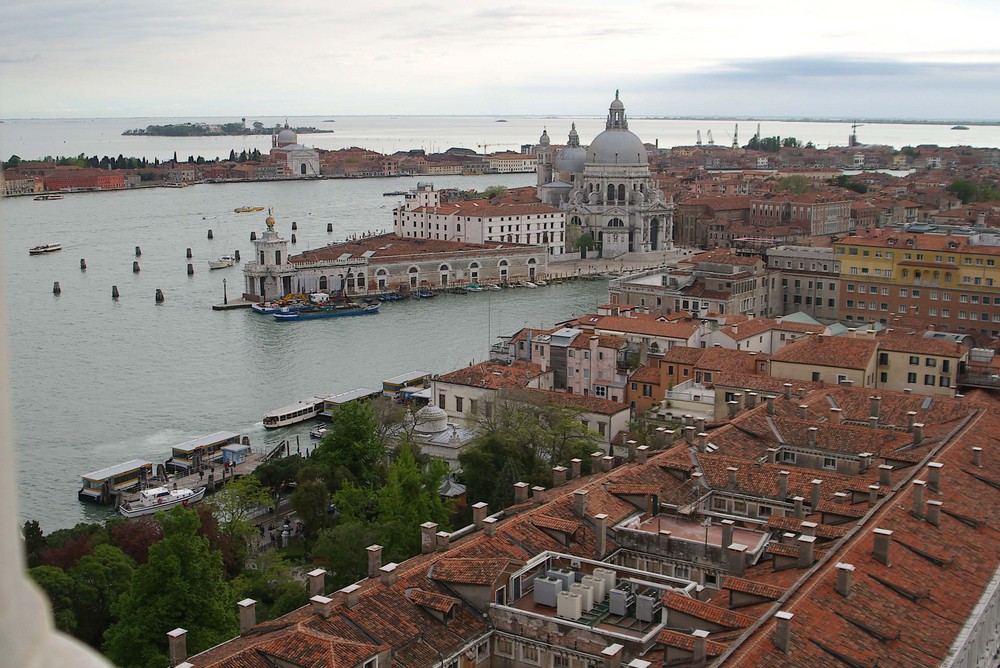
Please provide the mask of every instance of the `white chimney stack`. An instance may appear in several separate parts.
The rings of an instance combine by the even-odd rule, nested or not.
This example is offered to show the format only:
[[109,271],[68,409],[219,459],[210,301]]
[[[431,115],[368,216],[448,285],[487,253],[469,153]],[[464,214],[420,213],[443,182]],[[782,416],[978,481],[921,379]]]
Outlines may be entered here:
[[256,600],[247,598],[237,602],[239,614],[240,633],[245,634],[256,625],[256,617],[255,608]]
[[186,661],[187,656],[186,643],[186,638],[187,630],[179,627],[167,633],[170,659],[170,666],[175,667]]
[[852,593],[853,581],[853,574],[855,567],[851,564],[840,562],[836,564],[837,574],[835,589],[838,593],[845,597],[849,597]]
[[776,620],[774,643],[777,649],[782,652],[787,654],[790,650],[791,630],[791,622],[794,616],[791,612],[779,611],[774,616]]
[[359,590],[362,588],[357,584],[351,584],[339,590],[343,595],[345,604],[348,609],[353,609],[359,604]]
[[307,573],[309,585],[309,592],[310,596],[314,596],[323,594],[325,583],[326,570],[318,568]]
[[313,613],[317,614],[323,618],[326,619],[330,617],[332,606],[332,599],[321,595],[310,597],[310,603]]
[[874,555],[876,559],[887,567],[891,566],[889,550],[891,538],[893,531],[880,528],[873,529],[874,539]]

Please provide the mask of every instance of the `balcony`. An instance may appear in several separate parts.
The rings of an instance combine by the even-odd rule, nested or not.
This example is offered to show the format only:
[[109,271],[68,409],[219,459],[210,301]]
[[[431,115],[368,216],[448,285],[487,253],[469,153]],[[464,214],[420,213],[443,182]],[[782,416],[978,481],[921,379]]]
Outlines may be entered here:
[[993,372],[988,371],[984,372],[975,372],[959,373],[956,383],[960,386],[971,387],[975,387],[987,389],[1000,389],[1000,374]]

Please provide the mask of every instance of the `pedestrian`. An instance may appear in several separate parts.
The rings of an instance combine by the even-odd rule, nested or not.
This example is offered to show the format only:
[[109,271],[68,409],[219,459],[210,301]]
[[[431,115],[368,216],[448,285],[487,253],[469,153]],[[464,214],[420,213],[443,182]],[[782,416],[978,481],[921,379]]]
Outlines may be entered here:
[[199,474],[200,480],[203,480],[204,478],[204,471],[200,469]]

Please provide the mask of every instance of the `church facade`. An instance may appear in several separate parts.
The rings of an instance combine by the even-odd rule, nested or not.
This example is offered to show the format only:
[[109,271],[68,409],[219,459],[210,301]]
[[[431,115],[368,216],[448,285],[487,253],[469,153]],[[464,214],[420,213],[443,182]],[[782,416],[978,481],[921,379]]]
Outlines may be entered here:
[[271,158],[274,163],[283,165],[285,175],[296,178],[318,177],[320,173],[320,165],[319,152],[315,149],[307,147],[298,143],[297,133],[291,129],[286,121],[284,128],[278,132],[272,134],[272,147],[270,151]]
[[540,201],[566,211],[567,238],[574,242],[587,233],[598,244],[604,257],[614,257],[630,252],[648,252],[672,249],[673,204],[668,200],[650,175],[647,152],[642,141],[629,130],[625,109],[617,94],[609,109],[605,130],[596,136],[587,148],[582,147],[574,124],[571,129],[566,147],[557,151],[551,144],[547,131],[542,133],[538,148],[537,190]]

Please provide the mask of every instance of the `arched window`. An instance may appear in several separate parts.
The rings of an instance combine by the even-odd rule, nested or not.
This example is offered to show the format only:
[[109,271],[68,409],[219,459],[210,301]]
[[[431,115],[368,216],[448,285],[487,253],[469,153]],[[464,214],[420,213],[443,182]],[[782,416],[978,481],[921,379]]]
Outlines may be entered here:
[[952,274],[949,272],[948,271],[945,275],[945,281],[949,283],[952,281]]
[[501,260],[498,265],[499,267],[499,275],[501,282],[506,282],[508,277],[508,264],[507,260]]
[[409,282],[410,288],[414,288],[418,286],[419,276],[418,277],[419,271],[417,267],[412,267],[408,270]]
[[902,278],[908,278],[909,276],[909,271],[905,269],[903,270],[902,271]]
[[387,270],[383,269],[379,269],[376,274],[377,278],[378,289],[381,291],[385,290],[387,286],[387,278],[388,274]]
[[578,226],[582,224],[582,223],[581,219],[577,216],[572,216],[570,222],[571,225],[576,225]]
[[366,285],[366,278],[364,272],[359,272],[356,277],[356,285],[357,289],[364,289]]
[[300,167],[300,172],[301,176],[306,174],[306,164],[301,162]]
[[614,218],[608,222],[608,227],[624,227],[624,222],[618,218]]
[[625,191],[626,193],[625,184],[619,184],[618,189],[618,200],[624,202],[626,199]]
[[328,288],[328,278],[325,276],[320,276],[319,281],[319,291],[326,291]]
[[470,277],[473,283],[478,282],[480,265],[478,262],[472,262],[469,267],[470,273]]
[[446,264],[441,264],[439,268],[439,271],[445,272],[449,271],[449,266]]
[[614,201],[615,197],[615,188],[613,184],[609,184],[607,188],[607,198],[608,202]]

